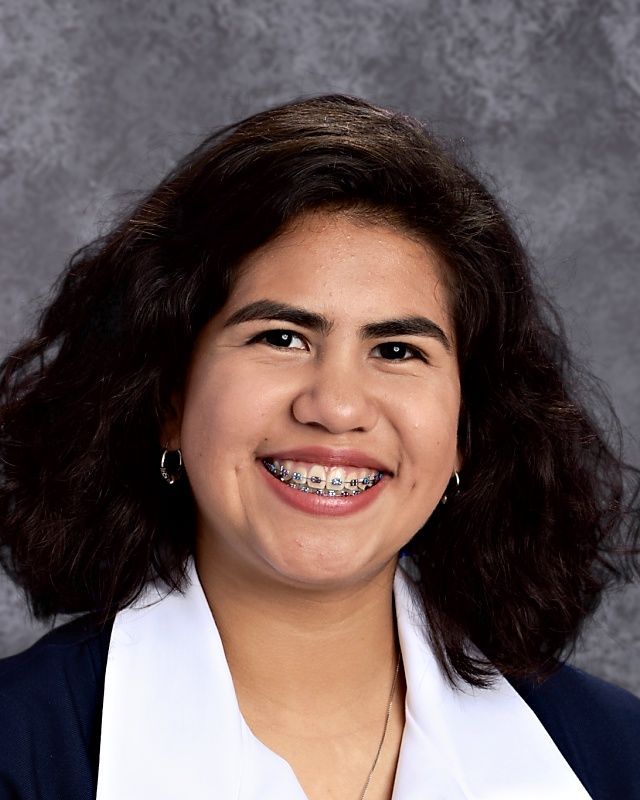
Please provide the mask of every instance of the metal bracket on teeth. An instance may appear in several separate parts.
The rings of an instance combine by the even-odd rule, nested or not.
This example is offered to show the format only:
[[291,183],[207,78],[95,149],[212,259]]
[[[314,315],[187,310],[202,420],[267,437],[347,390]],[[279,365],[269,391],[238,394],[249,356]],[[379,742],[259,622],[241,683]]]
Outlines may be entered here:
[[[320,496],[334,497],[339,496],[346,497],[357,496],[370,487],[374,486],[383,478],[383,472],[378,472],[372,476],[366,476],[359,481],[364,485],[364,489],[356,489],[359,483],[357,479],[353,479],[344,482],[339,478],[333,478],[330,483],[333,489],[315,489],[311,486],[292,482],[287,480],[291,474],[292,481],[300,482],[304,476],[298,472],[291,473],[283,466],[277,468],[269,462],[265,460],[263,462],[266,468],[275,476],[288,485],[292,489],[308,493],[312,492]],[[311,476],[308,480],[310,483],[317,484],[322,482],[322,479],[316,476]],[[350,486],[357,490],[354,491],[341,491],[339,487]]]

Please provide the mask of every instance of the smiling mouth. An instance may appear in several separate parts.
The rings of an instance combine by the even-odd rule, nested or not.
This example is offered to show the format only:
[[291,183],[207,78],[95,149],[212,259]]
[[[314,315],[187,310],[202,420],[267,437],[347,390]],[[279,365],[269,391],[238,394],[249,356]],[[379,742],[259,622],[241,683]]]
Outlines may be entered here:
[[350,497],[360,495],[380,482],[384,476],[382,472],[375,470],[366,470],[339,466],[327,467],[317,464],[309,464],[298,462],[262,459],[262,463],[269,473],[293,490],[325,497]]

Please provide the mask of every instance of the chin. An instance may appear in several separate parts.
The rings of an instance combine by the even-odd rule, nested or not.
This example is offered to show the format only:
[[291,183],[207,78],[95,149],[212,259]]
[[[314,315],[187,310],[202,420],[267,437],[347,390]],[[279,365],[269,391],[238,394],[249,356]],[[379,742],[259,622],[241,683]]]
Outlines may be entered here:
[[363,557],[362,552],[357,553],[352,550],[337,552],[326,547],[321,549],[297,542],[299,550],[293,558],[291,552],[281,558],[269,559],[269,565],[282,580],[294,586],[318,589],[332,589],[349,586],[359,582],[368,580],[383,571],[390,561],[395,560],[395,553],[386,558],[372,559]]

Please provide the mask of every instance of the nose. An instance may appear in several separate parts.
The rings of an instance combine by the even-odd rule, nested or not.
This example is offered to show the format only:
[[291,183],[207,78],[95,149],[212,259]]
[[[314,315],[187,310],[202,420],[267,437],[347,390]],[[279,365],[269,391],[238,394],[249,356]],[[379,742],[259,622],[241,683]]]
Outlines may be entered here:
[[326,359],[309,366],[309,373],[302,388],[296,396],[292,405],[293,416],[298,422],[308,425],[320,427],[333,434],[371,430],[377,422],[379,411],[363,371],[347,359]]

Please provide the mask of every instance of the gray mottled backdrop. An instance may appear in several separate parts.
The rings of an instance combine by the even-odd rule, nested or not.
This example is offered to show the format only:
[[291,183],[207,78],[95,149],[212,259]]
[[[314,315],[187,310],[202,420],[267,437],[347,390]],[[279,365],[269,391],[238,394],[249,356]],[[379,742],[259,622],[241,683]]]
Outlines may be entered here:
[[[640,222],[640,1],[623,0],[309,0],[5,0],[0,10],[1,115],[0,128],[1,255],[0,266],[0,348],[4,351],[26,332],[40,301],[71,251],[104,228],[113,213],[158,179],[176,158],[212,127],[293,97],[333,91],[352,93],[429,119],[439,133],[462,138],[515,216],[551,294],[558,300],[577,352],[607,384],[627,431],[628,457],[639,462],[640,396]],[[574,659],[594,672],[640,692],[640,591],[632,586],[610,598],[588,631]],[[4,577],[0,583],[0,654],[9,654],[28,644],[42,629],[28,620],[22,598]]]

